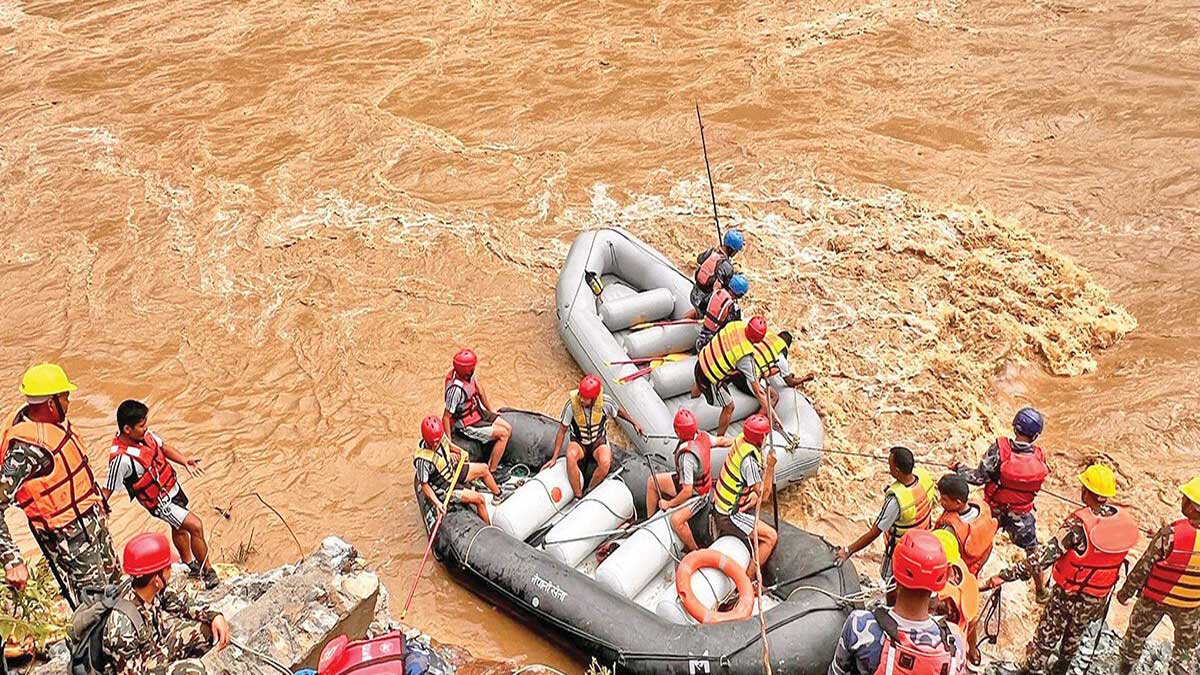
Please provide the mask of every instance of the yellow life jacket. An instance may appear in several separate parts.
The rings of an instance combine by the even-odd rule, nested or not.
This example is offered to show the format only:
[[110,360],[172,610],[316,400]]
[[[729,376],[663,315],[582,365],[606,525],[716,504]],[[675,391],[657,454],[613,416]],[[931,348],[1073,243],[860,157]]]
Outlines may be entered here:
[[595,400],[591,408],[587,409],[577,389],[571,392],[572,418],[572,430],[574,438],[583,445],[590,445],[600,438],[604,433],[606,426],[607,418],[604,412],[604,405],[605,401],[603,392]]
[[779,357],[783,356],[788,346],[787,342],[779,335],[772,332],[767,335],[760,343],[752,344],[754,360],[758,379],[770,378],[779,373],[778,364]]
[[429,484],[439,496],[445,495],[446,491],[452,489],[456,480],[456,464],[451,461],[451,453],[450,442],[447,436],[443,435],[437,447],[430,449],[423,440],[419,442],[418,448],[414,456],[414,466],[418,460],[424,460],[433,464],[435,471],[430,475]]
[[746,335],[747,321],[733,321],[726,324],[699,352],[699,363],[702,374],[713,384],[719,383],[735,371],[738,360],[754,352],[754,346]]
[[738,511],[742,500],[747,491],[748,487],[741,471],[742,462],[748,456],[753,456],[761,464],[763,459],[761,450],[745,440],[743,434],[739,434],[734,441],[733,446],[726,458],[714,487],[714,505],[717,512],[724,515],[731,515]]
[[898,540],[907,531],[913,529],[930,529],[932,508],[938,497],[938,491],[935,483],[927,471],[922,468],[915,468],[913,473],[919,480],[912,486],[907,486],[897,481],[888,488],[887,493],[895,496],[899,503],[900,515],[889,533],[892,540]]

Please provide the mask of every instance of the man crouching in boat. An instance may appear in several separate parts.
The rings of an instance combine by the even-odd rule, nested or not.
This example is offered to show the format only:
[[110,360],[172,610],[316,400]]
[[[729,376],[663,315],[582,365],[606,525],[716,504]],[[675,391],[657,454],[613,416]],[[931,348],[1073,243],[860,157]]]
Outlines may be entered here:
[[589,457],[595,461],[596,467],[587,486],[589,492],[607,476],[611,466],[612,456],[606,435],[607,424],[611,417],[616,416],[630,423],[639,435],[643,433],[640,424],[630,417],[626,411],[603,394],[601,381],[596,375],[588,375],[581,379],[578,389],[572,392],[561,414],[561,425],[555,439],[553,456],[542,468],[547,469],[557,461],[562,443],[569,429],[570,441],[567,447],[568,475],[576,500],[584,495],[581,464]]
[[718,284],[723,286],[729,282],[735,272],[732,261],[733,257],[744,248],[744,239],[740,232],[733,230],[727,230],[724,235],[720,246],[707,249],[697,257],[697,269],[694,276],[694,285],[689,297],[697,316],[703,316],[710,296]]
[[[773,452],[765,459],[765,471],[762,448],[770,429],[770,423],[764,415],[757,414],[748,418],[744,424],[742,433],[735,438],[713,489],[713,536],[734,535],[752,548],[757,544],[760,564],[765,564],[772,553],[778,539],[776,530],[759,517],[756,524],[755,512],[758,504],[769,498],[774,482],[776,457]],[[749,571],[752,579],[758,572],[752,562]]]
[[[647,480],[647,517],[652,518],[659,509],[672,512],[668,517],[672,528],[683,543],[687,552],[699,549],[695,532],[703,533],[702,539],[708,539],[711,502],[708,497],[712,487],[711,468],[711,447],[729,447],[733,440],[723,437],[711,438],[707,433],[698,431],[697,421],[693,413],[685,408],[675,414],[674,428],[679,441],[675,454],[675,471],[658,473]],[[665,495],[666,501],[660,501]]]
[[[422,439],[414,456],[415,483],[418,490],[435,505],[439,513],[444,513],[446,495],[450,492],[450,502],[471,505],[485,524],[490,524],[484,497],[478,492],[465,486],[476,480],[483,480],[488,489],[494,496],[493,503],[498,503],[501,497],[501,491],[486,464],[466,462],[467,453],[451,443],[439,418],[431,415],[425,418],[421,425]],[[460,469],[460,461],[464,464]]]
[[692,399],[703,395],[709,405],[722,408],[716,434],[723,435],[728,428],[734,409],[734,402],[729,389],[729,384],[738,372],[739,363],[754,372],[754,362],[755,346],[763,340],[767,332],[766,318],[756,316],[747,321],[733,321],[721,328],[714,338],[699,351],[694,373]]

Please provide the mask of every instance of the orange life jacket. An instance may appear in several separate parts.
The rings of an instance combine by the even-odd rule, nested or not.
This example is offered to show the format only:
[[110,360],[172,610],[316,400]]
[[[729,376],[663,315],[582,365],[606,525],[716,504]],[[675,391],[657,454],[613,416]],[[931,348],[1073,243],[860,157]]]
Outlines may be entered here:
[[1081,521],[1087,544],[1084,553],[1080,554],[1071,549],[1058,559],[1053,568],[1053,577],[1057,585],[1070,595],[1084,594],[1097,598],[1107,598],[1119,580],[1120,568],[1128,553],[1137,542],[1140,536],[1136,521],[1126,510],[1116,507],[1113,515],[1101,517],[1085,506],[1074,513],[1074,517]]
[[102,501],[82,443],[68,420],[60,424],[36,422],[25,417],[26,406],[22,406],[6,418],[0,449],[0,464],[6,455],[13,440],[20,440],[47,450],[52,458],[52,469],[48,475],[27,478],[16,492],[16,501],[24,511],[33,529],[42,531],[61,529],[71,524]]
[[736,300],[728,289],[723,287],[712,293],[710,297],[704,313],[702,331],[709,335],[716,334],[729,320],[738,320],[740,312],[737,307]]
[[979,509],[979,515],[970,522],[964,522],[961,516],[957,513],[947,511],[942,513],[935,525],[935,529],[949,529],[954,535],[959,544],[961,555],[965,564],[972,574],[978,575],[993,550],[994,540],[998,527],[998,523],[987,504],[981,501],[972,500],[967,503]]
[[1043,450],[1037,446],[1032,446],[1032,452],[1015,452],[1009,438],[998,438],[997,442],[1000,458],[1000,477],[998,482],[985,485],[984,498],[995,513],[1027,514],[1034,510],[1034,501],[1049,473]]
[[458,387],[462,389],[465,395],[462,405],[454,415],[454,419],[466,427],[474,426],[483,419],[480,409],[481,403],[477,385],[474,375],[467,380],[460,379],[452,367],[445,377],[444,382],[447,391],[454,387]]
[[1200,608],[1200,539],[1197,535],[1197,528],[1186,519],[1181,519],[1173,523],[1172,549],[1167,557],[1152,566],[1150,574],[1142,591],[1142,597],[1172,606],[1187,609]]
[[949,564],[953,568],[951,578],[938,596],[949,608],[947,619],[961,628],[964,634],[968,632],[969,626],[978,618],[980,611],[980,592],[977,578],[963,563],[953,562]]
[[705,432],[699,432],[693,441],[680,442],[675,452],[676,482],[676,489],[681,488],[678,477],[682,475],[681,464],[682,455],[691,454],[697,459],[700,465],[700,475],[694,477],[693,489],[698,494],[708,494],[712,487],[711,466],[711,437]]
[[886,608],[876,608],[872,614],[884,634],[879,663],[873,675],[957,675],[967,646],[962,636],[954,633],[941,617],[934,619],[938,626],[941,638],[935,645],[928,645],[912,640],[908,632],[900,629]]
[[119,456],[126,456],[140,465],[144,470],[141,476],[128,482],[126,486],[131,496],[149,510],[154,510],[164,499],[168,497],[177,484],[177,474],[167,459],[161,446],[151,432],[147,432],[141,443],[131,445],[126,443],[119,434],[114,437],[110,452],[110,461]]
[[694,278],[696,285],[706,292],[712,291],[714,277],[718,268],[719,264],[727,259],[722,249],[716,249],[710,249],[702,255],[702,260],[695,274]]

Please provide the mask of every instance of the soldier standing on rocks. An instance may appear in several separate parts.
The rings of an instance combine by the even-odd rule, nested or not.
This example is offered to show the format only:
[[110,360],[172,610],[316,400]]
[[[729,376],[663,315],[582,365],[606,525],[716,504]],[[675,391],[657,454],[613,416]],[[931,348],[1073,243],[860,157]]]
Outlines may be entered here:
[[1,420],[0,459],[0,561],[4,566],[6,583],[22,592],[28,581],[28,570],[2,516],[14,502],[24,511],[34,538],[42,549],[68,603],[74,608],[120,577],[105,517],[106,507],[94,479],[82,441],[68,420],[69,394],[76,389],[59,365],[45,363],[31,367],[24,375],[18,389],[26,401]]
[[1128,629],[1121,648],[1120,674],[1128,675],[1139,660],[1149,636],[1165,616],[1170,618],[1174,627],[1174,646],[1168,675],[1193,675],[1200,670],[1196,655],[1200,644],[1200,539],[1197,535],[1200,524],[1200,475],[1180,488],[1183,495],[1181,510],[1184,517],[1160,529],[1117,593],[1117,600],[1125,605],[1136,592],[1139,597],[1133,608]]
[[223,650],[229,643],[230,627],[223,616],[200,605],[185,594],[169,587],[172,563],[176,558],[166,537],[159,533],[144,533],[136,536],[125,545],[122,567],[132,580],[121,588],[120,598],[105,618],[102,641],[106,672],[122,675],[203,675],[206,668],[197,660],[213,647]]
[[[1086,626],[1105,617],[1112,591],[1116,587],[1122,563],[1140,536],[1136,521],[1127,510],[1108,503],[1116,494],[1116,480],[1112,469],[1101,465],[1092,465],[1078,477],[1082,484],[1081,499],[1085,505],[1066,519],[1055,537],[1043,548],[1039,568],[1052,563],[1055,585],[1034,637],[1028,648],[1023,674],[1043,675],[1055,657],[1054,675],[1065,675],[1079,649]],[[1031,571],[1026,563],[1004,570],[985,584],[984,589],[996,588],[1003,582],[1027,578]]]

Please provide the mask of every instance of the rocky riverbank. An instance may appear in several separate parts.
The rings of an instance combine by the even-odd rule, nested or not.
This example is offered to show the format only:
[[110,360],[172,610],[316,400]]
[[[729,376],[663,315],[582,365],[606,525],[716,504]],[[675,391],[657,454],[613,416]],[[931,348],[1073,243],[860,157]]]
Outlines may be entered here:
[[[403,630],[415,649],[428,654],[431,675],[485,675],[513,672],[514,664],[476,659],[461,647],[438,644],[416,629],[400,625],[391,615],[390,592],[350,544],[336,537],[327,537],[316,551],[297,564],[284,565],[267,571],[227,579],[215,590],[197,594],[198,598],[224,614],[231,623],[233,639],[238,643],[219,653],[209,653],[203,660],[210,675],[256,675],[274,672],[264,656],[293,671],[316,666],[321,650],[328,640],[343,633],[352,636],[376,635],[393,630]],[[51,650],[52,660],[29,671],[31,675],[68,675],[66,645],[58,644]],[[182,583],[184,573],[172,577]]]

